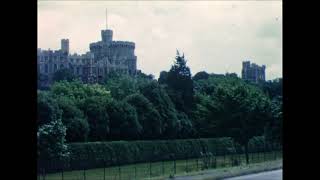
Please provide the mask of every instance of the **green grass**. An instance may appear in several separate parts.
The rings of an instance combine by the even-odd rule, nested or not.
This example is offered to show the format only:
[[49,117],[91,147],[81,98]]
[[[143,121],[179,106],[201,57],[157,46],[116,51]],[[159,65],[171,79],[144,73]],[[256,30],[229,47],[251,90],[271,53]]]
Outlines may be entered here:
[[[147,163],[143,163],[127,165],[120,166],[114,167],[102,168],[94,169],[63,172],[63,180],[83,180],[85,175],[86,180],[104,180],[104,171],[105,173],[105,180],[116,180],[147,179],[157,177],[161,178],[165,177],[169,177],[171,175],[180,175],[191,174],[195,172],[200,171],[203,164],[202,159],[190,159],[186,160],[176,160],[176,172],[174,172],[174,161],[170,161]],[[283,156],[281,152],[274,153],[273,151],[268,153],[260,153],[250,154],[249,159],[251,163],[256,163],[266,161],[274,160],[276,155],[277,160]],[[229,167],[233,166],[231,160],[232,156],[228,155],[229,156],[220,156],[216,157],[217,166],[216,168]],[[59,173],[47,174],[45,178],[47,180],[62,180],[62,172]],[[241,164],[245,164],[245,154],[240,155],[234,156],[232,157],[240,160]],[[38,179],[43,179],[43,177],[38,176]],[[212,166],[209,168],[214,168]]]

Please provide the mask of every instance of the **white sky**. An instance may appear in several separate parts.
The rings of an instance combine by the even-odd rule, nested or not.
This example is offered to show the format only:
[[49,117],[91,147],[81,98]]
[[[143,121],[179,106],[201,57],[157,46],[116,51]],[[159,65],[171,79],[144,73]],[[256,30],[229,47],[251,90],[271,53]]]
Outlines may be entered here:
[[197,72],[205,70],[209,73],[219,73],[234,72],[241,76],[242,60],[250,60],[260,65],[264,63],[267,67],[266,72],[266,79],[273,79],[282,76],[282,1],[276,1],[186,1],[66,1],[50,1],[38,0],[38,47],[44,49],[60,49],[60,39],[69,38],[71,53],[84,53],[89,50],[89,43],[101,40],[100,31],[105,28],[105,9],[108,8],[108,27],[113,30],[113,40],[134,41],[136,45],[135,53],[138,59],[137,67],[145,73],[159,76],[160,71],[169,70],[174,60],[176,49],[184,53],[193,75]]

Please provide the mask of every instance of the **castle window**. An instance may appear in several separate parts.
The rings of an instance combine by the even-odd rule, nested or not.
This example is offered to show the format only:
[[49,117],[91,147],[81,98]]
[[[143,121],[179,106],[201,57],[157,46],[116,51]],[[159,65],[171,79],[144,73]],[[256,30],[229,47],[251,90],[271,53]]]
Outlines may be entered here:
[[54,64],[54,71],[58,70],[57,69],[57,64]]
[[62,63],[60,66],[60,69],[63,69],[64,67],[64,65]]
[[77,74],[80,74],[80,67],[77,67]]
[[45,64],[45,73],[48,73],[48,64]]
[[73,59],[71,58],[70,57],[70,62],[73,63]]
[[85,63],[85,59],[82,59],[82,63],[84,64]]
[[80,61],[80,59],[77,59],[77,63],[81,62]]

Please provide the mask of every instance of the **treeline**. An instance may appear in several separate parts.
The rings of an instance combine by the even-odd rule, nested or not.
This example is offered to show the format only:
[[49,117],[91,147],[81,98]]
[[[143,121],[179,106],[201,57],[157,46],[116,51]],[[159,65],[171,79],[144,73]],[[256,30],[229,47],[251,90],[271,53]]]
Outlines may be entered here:
[[282,81],[275,81],[257,84],[251,84],[240,79],[234,74],[218,75],[199,72],[192,76],[184,56],[177,53],[176,59],[170,70],[161,72],[158,80],[154,79],[152,75],[147,75],[139,72],[135,78],[115,73],[108,74],[107,78],[101,84],[84,84],[74,78],[71,73],[62,74],[67,70],[59,71],[55,77],[55,82],[49,90],[38,90],[38,155],[48,157],[67,155],[67,148],[64,142],[87,142],[102,141],[135,140],[182,139],[188,138],[231,137],[237,142],[247,147],[249,140],[254,136],[264,135],[268,140],[282,142],[282,88]]

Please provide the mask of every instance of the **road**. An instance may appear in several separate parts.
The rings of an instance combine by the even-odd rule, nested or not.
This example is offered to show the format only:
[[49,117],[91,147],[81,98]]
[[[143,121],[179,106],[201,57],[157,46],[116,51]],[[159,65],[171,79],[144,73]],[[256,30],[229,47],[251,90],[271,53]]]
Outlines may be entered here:
[[282,180],[282,170],[283,169],[279,170],[265,172],[254,174],[242,176],[231,178],[224,179],[227,180]]

